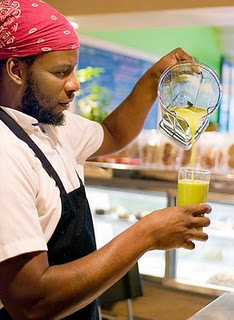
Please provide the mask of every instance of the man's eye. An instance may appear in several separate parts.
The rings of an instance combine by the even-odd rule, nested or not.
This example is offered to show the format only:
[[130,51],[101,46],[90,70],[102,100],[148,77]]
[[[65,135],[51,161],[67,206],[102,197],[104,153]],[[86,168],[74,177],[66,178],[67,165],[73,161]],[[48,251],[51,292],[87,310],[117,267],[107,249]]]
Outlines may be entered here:
[[65,71],[58,71],[60,72],[56,72],[56,75],[60,76],[64,76],[65,75]]
[[67,75],[68,71],[69,70],[65,70],[61,71],[57,71],[55,74],[60,77],[63,77]]

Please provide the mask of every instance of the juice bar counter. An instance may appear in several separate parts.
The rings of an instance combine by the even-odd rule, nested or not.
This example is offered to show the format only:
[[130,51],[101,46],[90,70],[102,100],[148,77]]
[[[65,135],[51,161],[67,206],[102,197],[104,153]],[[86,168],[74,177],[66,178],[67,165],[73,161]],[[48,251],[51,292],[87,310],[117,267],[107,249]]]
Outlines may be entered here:
[[218,320],[216,319],[223,320],[233,320],[234,314],[234,294],[232,293],[225,293],[204,308],[188,319],[189,320]]
[[[212,213],[210,214],[211,224],[206,230],[209,236],[208,242],[196,242],[196,247],[193,251],[182,249],[163,251],[157,250],[146,253],[138,262],[140,272],[146,280],[160,281],[163,285],[180,289],[209,294],[217,296],[227,292],[234,292],[234,174],[216,175],[212,174],[207,201],[212,205]],[[149,212],[176,204],[177,173],[169,170],[159,171],[144,167],[126,165],[89,162],[85,168],[85,180],[88,198],[93,216],[98,248],[104,244]]]

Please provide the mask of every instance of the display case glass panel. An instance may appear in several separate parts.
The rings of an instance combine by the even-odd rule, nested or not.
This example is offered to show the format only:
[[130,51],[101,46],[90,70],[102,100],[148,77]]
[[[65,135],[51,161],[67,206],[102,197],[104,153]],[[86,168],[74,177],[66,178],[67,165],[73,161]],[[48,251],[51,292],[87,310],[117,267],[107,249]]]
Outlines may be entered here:
[[[117,235],[137,221],[142,216],[154,210],[161,209],[167,206],[167,193],[153,192],[136,191],[124,189],[117,189],[87,186],[86,189],[88,199],[93,217],[97,246],[99,248],[105,244]],[[165,263],[165,251],[151,251],[142,256],[138,262],[140,274],[158,277],[164,277]]]
[[192,285],[207,287],[224,290],[234,291],[234,203],[210,202],[212,209],[210,216],[211,223],[209,227],[205,229],[209,236],[208,242],[196,242],[196,248],[191,251],[183,249],[178,249],[176,257],[176,281]]

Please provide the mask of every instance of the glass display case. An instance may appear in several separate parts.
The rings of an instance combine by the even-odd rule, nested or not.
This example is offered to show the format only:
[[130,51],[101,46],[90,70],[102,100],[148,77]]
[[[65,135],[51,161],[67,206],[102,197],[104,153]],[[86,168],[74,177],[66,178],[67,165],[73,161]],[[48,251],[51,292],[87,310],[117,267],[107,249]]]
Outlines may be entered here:
[[212,212],[210,217],[211,221],[210,225],[206,230],[209,236],[209,240],[206,242],[196,242],[196,249],[191,251],[180,249],[176,250],[175,265],[175,277],[174,279],[177,283],[193,285],[201,287],[207,287],[215,289],[234,291],[234,222],[234,203],[226,202],[210,202],[212,208]]
[[[88,197],[93,218],[97,244],[97,248],[102,246],[131,225],[133,223],[137,221],[141,216],[154,210],[164,208],[167,204],[167,197],[166,193],[154,192],[135,191],[127,189],[123,190],[115,188],[95,187],[88,186],[86,189],[87,197]],[[165,262],[165,255],[164,251],[153,251],[147,253],[139,259],[138,264],[139,270],[141,274],[157,277],[164,278]]]
[[[211,223],[206,230],[210,239],[206,242],[196,242],[196,247],[193,251],[182,249],[163,251],[152,251],[144,255],[139,261],[139,270],[144,277],[152,279],[159,278],[164,285],[193,291],[217,295],[227,291],[234,291],[234,179],[233,175],[226,177],[212,177],[208,199],[213,209],[210,215]],[[162,180],[163,173],[160,171],[160,179],[142,176],[141,171],[135,170],[130,170],[126,169],[120,171],[114,169],[112,176],[107,178],[86,176],[87,194],[93,215],[98,248],[104,244],[149,212],[158,209],[175,204],[176,192],[176,178]]]

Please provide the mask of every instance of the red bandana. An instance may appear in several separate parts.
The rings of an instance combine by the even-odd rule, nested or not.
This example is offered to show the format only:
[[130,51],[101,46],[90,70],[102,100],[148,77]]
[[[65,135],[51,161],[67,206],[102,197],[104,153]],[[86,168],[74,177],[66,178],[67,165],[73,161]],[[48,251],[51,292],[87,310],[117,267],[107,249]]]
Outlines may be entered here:
[[79,40],[75,30],[64,16],[56,10],[41,0],[3,0],[0,4],[0,59],[6,59],[12,57],[23,57],[41,54],[42,53],[51,51],[75,49],[80,47]]

